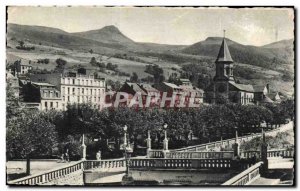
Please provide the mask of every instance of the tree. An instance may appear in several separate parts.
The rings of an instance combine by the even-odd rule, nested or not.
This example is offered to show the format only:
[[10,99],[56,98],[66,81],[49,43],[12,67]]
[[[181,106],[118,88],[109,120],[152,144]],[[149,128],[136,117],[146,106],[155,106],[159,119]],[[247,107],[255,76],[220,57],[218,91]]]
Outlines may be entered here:
[[63,71],[67,63],[67,61],[61,58],[57,58],[59,59],[56,59],[56,65],[57,63],[55,70],[60,72]]
[[91,49],[90,48],[89,53],[93,54],[93,50]]
[[15,118],[8,119],[7,126],[7,138],[6,142],[9,155],[15,158],[23,158],[30,154],[30,155],[37,156],[51,154],[53,148],[57,142],[57,134],[55,130],[55,126],[41,115],[39,112],[26,112],[26,111]]
[[20,40],[22,41],[18,41],[20,47],[23,48],[25,43],[23,42],[25,41]]
[[132,82],[138,82],[138,75],[134,72],[133,72],[131,77],[130,80]]
[[90,61],[90,64],[95,65],[97,62],[95,58],[96,57],[92,57]]

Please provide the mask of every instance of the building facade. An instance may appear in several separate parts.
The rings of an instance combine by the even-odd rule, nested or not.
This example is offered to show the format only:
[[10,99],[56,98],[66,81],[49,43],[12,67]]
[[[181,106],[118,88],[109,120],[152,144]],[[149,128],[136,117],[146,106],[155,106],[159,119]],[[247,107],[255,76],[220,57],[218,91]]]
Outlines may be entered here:
[[105,99],[105,86],[106,86],[104,78],[100,78],[91,74],[87,74],[85,69],[81,68],[76,71],[66,71],[62,73],[48,74],[38,74],[31,76],[31,80],[37,82],[46,82],[54,85],[58,89],[59,89],[61,93],[62,107],[65,110],[68,104],[88,103],[92,104],[93,108],[102,109]]

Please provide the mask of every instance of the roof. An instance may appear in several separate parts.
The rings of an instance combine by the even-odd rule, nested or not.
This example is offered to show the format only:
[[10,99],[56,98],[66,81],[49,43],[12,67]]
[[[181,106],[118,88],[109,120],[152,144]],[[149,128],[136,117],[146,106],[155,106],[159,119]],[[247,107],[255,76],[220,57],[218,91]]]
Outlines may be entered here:
[[219,51],[216,61],[217,62],[233,62],[229,49],[227,45],[226,40],[224,37]]
[[185,91],[193,92],[197,92],[204,93],[204,90],[200,89],[196,87],[183,85],[180,85],[181,88]]
[[172,83],[164,82],[163,81],[164,84],[172,88],[180,89],[182,88]]
[[268,96],[264,96],[264,98],[260,101],[263,103],[273,103],[273,99],[272,101]]
[[140,95],[147,95],[147,93],[136,83],[125,82],[134,90],[132,91],[139,92],[142,94]]
[[244,91],[250,92],[254,92],[253,86],[252,85],[240,84],[234,83],[236,82],[229,81],[230,84],[234,86],[238,89]]
[[268,93],[267,95],[270,99],[275,100],[278,93],[276,92],[271,92],[273,93]]
[[32,84],[40,86],[48,86],[55,87],[55,85],[47,83],[44,83],[32,82]]
[[254,92],[263,92],[266,86],[262,85],[255,85],[253,86]]
[[147,92],[158,92],[160,91],[156,89],[149,84],[138,84],[141,88]]
[[180,81],[183,82],[190,82],[190,80],[185,78],[180,78]]

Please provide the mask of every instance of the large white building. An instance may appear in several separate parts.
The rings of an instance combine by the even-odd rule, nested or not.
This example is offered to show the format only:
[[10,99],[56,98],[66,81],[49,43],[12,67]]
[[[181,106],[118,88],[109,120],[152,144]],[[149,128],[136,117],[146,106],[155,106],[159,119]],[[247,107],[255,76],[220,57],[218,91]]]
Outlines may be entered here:
[[102,109],[105,99],[105,86],[106,86],[104,78],[100,78],[91,74],[87,74],[85,69],[80,69],[76,72],[70,71],[61,73],[45,74],[37,74],[32,76],[31,79],[32,81],[41,83],[42,82],[46,82],[55,85],[57,89],[61,91],[61,97],[62,109],[66,109],[67,105],[77,103],[92,103],[93,107],[98,109]]

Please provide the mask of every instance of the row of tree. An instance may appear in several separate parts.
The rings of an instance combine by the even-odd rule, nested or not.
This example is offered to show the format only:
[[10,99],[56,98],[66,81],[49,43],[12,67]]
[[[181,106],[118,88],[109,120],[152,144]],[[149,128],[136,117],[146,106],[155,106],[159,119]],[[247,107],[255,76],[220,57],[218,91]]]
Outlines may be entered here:
[[[224,104],[220,105],[203,105],[198,108],[164,109],[158,108],[143,109],[121,108],[110,108],[99,111],[88,104],[68,105],[67,110],[63,111],[59,111],[53,110],[45,112],[35,111],[35,112],[22,109],[17,100],[13,99],[8,90],[8,97],[7,112],[7,146],[8,156],[15,158],[21,158],[30,153],[37,156],[44,155],[62,154],[67,148],[72,156],[79,155],[80,140],[83,133],[87,137],[86,142],[88,149],[88,153],[92,156],[100,149],[107,158],[121,155],[120,145],[123,141],[123,128],[126,124],[128,128],[129,139],[134,145],[134,150],[146,146],[147,131],[150,130],[154,148],[162,148],[162,142],[164,135],[162,127],[164,123],[168,124],[168,135],[170,148],[181,147],[190,144],[202,143],[212,141],[234,137],[236,129],[242,135],[260,131],[262,124],[271,128],[277,125],[286,123],[288,118],[293,119],[294,113],[294,104],[293,100],[288,100],[279,104],[253,105]],[[113,146],[107,143],[112,142]],[[194,137],[193,142],[190,137]]]

